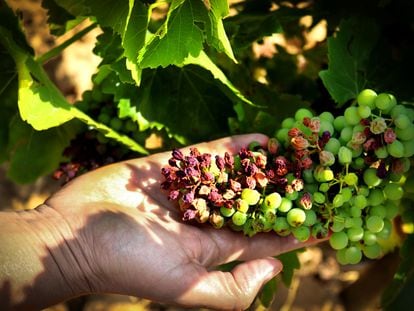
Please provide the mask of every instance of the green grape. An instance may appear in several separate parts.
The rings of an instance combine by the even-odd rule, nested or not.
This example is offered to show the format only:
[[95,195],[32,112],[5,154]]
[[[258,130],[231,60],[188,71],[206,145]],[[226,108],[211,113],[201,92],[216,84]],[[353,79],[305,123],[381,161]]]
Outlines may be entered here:
[[350,164],[352,160],[352,153],[351,149],[348,148],[344,146],[341,146],[338,152],[338,159],[340,163],[344,165],[345,164]]
[[346,260],[351,264],[356,264],[360,262],[362,258],[362,253],[360,249],[356,246],[351,246],[347,248],[345,254]]
[[363,179],[366,185],[370,187],[375,187],[379,185],[381,183],[382,179],[377,176],[377,170],[374,168],[368,168],[364,171],[363,175]]
[[366,197],[368,197],[369,193],[370,193],[370,189],[366,186],[362,186],[364,185],[360,186],[359,185],[358,191],[357,193],[362,195]]
[[236,210],[233,208],[221,207],[220,210],[221,215],[225,216],[226,217],[230,217],[234,214]]
[[386,215],[385,217],[390,220],[394,218],[398,215],[399,211],[399,206],[393,201],[386,201],[385,203],[386,211]]
[[[402,141],[403,146],[404,148],[404,152],[403,159],[406,158],[411,158],[414,154],[414,140],[409,140],[411,141]],[[408,169],[407,170],[408,172]]]
[[237,211],[239,211],[243,213],[247,213],[249,209],[249,204],[244,200],[240,198],[236,200],[234,205]]
[[342,265],[346,265],[350,263],[349,262],[346,256],[346,248],[345,248],[338,250],[336,253],[336,257],[337,261]]
[[358,109],[358,113],[361,118],[364,119],[368,118],[371,114],[371,108],[368,106],[360,106],[356,109]]
[[100,113],[98,117],[98,122],[108,125],[110,123],[111,119],[110,115],[106,113]]
[[306,216],[305,220],[303,224],[304,226],[308,226],[309,227],[314,225],[317,221],[317,215],[315,211],[310,209],[311,210],[305,210],[305,214]]
[[407,110],[405,106],[403,105],[398,104],[392,108],[390,114],[393,119],[394,119],[400,115],[407,115]]
[[405,141],[409,141],[414,139],[414,125],[412,124],[410,124],[407,128],[403,130],[404,129],[395,128],[395,132],[397,136],[398,140]]
[[290,226],[285,217],[277,217],[273,226],[273,230],[279,235],[282,236],[286,236],[290,234],[291,232]]
[[357,169],[357,170],[361,169],[365,167],[365,160],[363,158],[359,157],[355,158],[351,164],[352,168]]
[[344,116],[347,124],[350,125],[354,125],[358,124],[361,120],[361,117],[359,116],[357,107],[353,106],[346,108],[344,112]]
[[356,125],[352,128],[353,132],[353,134],[357,133],[360,132],[358,133],[363,133],[365,130],[366,128],[367,127],[361,124],[358,124]]
[[363,195],[361,194],[357,194],[353,199],[353,205],[358,208],[361,209],[363,209],[367,206],[368,202],[367,198]]
[[325,120],[331,123],[333,123],[335,118],[333,114],[331,112],[325,111],[326,112],[322,112],[319,116],[319,117],[321,120]]
[[389,238],[391,234],[392,230],[392,224],[390,220],[388,219],[384,219],[384,225],[382,229],[382,230],[377,233],[377,237],[384,240]]
[[279,142],[280,141],[283,145],[284,144],[289,141],[289,137],[288,135],[289,129],[285,128],[282,128],[278,130],[277,131],[275,135],[275,136]]
[[133,132],[137,130],[138,128],[137,123],[130,119],[129,120],[128,119],[126,123],[125,121],[124,128],[127,133],[128,132]]
[[396,158],[400,158],[404,156],[404,151],[405,153],[404,146],[399,140],[395,140],[390,144],[387,145],[387,150],[390,155]]
[[345,222],[343,221],[334,220],[331,226],[331,230],[334,232],[340,232],[344,230],[345,226]]
[[297,110],[295,114],[295,120],[300,121],[301,121],[306,117],[312,118],[313,117],[313,113],[308,109],[304,108],[301,108]]
[[314,177],[318,182],[322,182],[321,183],[330,181],[334,179],[334,175],[332,170],[331,169],[327,167],[323,167],[322,165],[318,165],[314,170]]
[[244,225],[247,219],[247,214],[245,213],[239,212],[241,211],[236,211],[232,216],[232,221],[235,225],[240,226]]
[[296,120],[294,118],[288,117],[290,118],[286,118],[282,121],[281,126],[282,128],[291,129],[294,125]]
[[310,237],[311,232],[309,227],[305,226],[299,226],[301,227],[293,228],[292,229],[292,233],[293,235],[298,241],[303,242],[307,241]]
[[331,238],[330,236],[329,242],[332,248],[336,250],[342,249],[346,247],[348,244],[349,240],[348,235],[343,231],[339,231],[341,232],[336,232],[332,233]]
[[370,89],[364,89],[359,93],[357,97],[357,101],[360,106],[369,106],[370,108],[374,108],[375,106],[375,100],[377,96],[377,93],[374,91]]
[[369,216],[366,220],[366,225],[368,230],[374,233],[377,233],[381,231],[384,227],[384,220],[380,217],[375,215],[373,216]]
[[351,216],[356,218],[361,217],[362,212],[361,209],[355,206],[351,206],[350,211]]
[[344,201],[347,202],[351,200],[353,193],[351,188],[349,187],[346,187],[342,188],[342,189],[340,193],[342,194],[343,198]]
[[327,237],[328,233],[328,228],[327,230],[326,226],[321,223],[315,223],[312,227],[311,231],[311,235],[316,238],[323,238]]
[[382,189],[375,188],[377,189],[372,189],[368,197],[368,204],[374,206],[381,204],[385,201],[384,193],[383,193]]
[[329,132],[332,136],[334,132],[334,128],[332,124],[332,123],[326,120],[320,120],[320,129],[319,133],[322,134],[327,131],[328,132]]
[[325,193],[329,191],[330,187],[328,183],[321,183],[319,187],[319,189],[320,191]]
[[241,193],[241,199],[245,200],[248,204],[249,205],[256,205],[259,201],[261,197],[261,195],[257,190],[246,188],[244,188]]
[[[343,179],[345,183],[349,186],[354,186],[358,184],[358,176],[354,173],[349,173],[345,175]],[[350,188],[345,188],[348,189]]]
[[376,243],[377,241],[377,235],[374,233],[368,230],[365,230],[364,232],[363,241],[365,245],[372,245]]
[[311,169],[306,169],[302,171],[302,177],[304,181],[304,182],[309,184],[314,183],[313,170]]
[[338,153],[339,149],[341,146],[341,144],[339,140],[333,137],[331,137],[324,147],[324,150],[328,151],[334,154],[335,155]]
[[340,207],[345,203],[344,198],[342,194],[339,193],[335,195],[333,200],[332,202],[334,207]]
[[278,209],[279,211],[283,212],[287,212],[291,209],[293,205],[292,201],[285,197],[282,197],[281,203]]
[[364,235],[364,231],[362,227],[352,227],[347,230],[347,234],[350,241],[355,242],[362,240]]
[[306,214],[305,214],[304,210],[303,210],[299,208],[293,208],[289,210],[286,216],[287,221],[291,227],[298,227],[303,224],[306,218]]
[[374,259],[378,258],[382,255],[382,251],[380,246],[378,243],[374,243],[374,244],[364,246],[363,251],[364,255],[368,258],[370,259]]
[[377,206],[372,206],[369,210],[369,214],[373,216],[373,215],[378,216],[381,218],[385,218],[386,216],[386,209],[384,205],[375,205]]
[[404,193],[404,191],[402,187],[399,184],[395,183],[388,183],[384,188],[384,193],[388,200],[399,200],[403,197]]
[[337,117],[336,117],[333,122],[334,127],[336,131],[340,132],[346,125],[346,121],[344,116],[342,115]]
[[352,127],[347,126],[342,129],[340,133],[340,137],[339,140],[340,140],[342,144],[346,144],[347,142],[351,141],[353,135],[353,131]]
[[378,148],[374,151],[376,156],[380,159],[384,159],[388,157],[389,155],[388,156],[388,151],[386,146],[382,146]]
[[384,93],[380,93],[375,99],[374,103],[377,108],[383,111],[390,111],[396,104],[396,102],[395,97],[390,94]]
[[293,193],[285,193],[285,197],[290,200],[293,201],[297,199],[299,195],[300,194],[296,191],[291,192]]
[[276,210],[281,204],[282,200],[282,198],[279,193],[275,192],[272,193],[267,195],[264,199],[262,205],[266,209]]
[[326,199],[325,194],[324,194],[320,192],[314,192],[313,197],[314,202],[319,204],[323,204],[324,203]]
[[313,193],[317,191],[318,191],[318,184],[316,183],[306,183],[305,181],[304,189],[302,189],[306,192]]
[[398,115],[394,120],[395,125],[400,129],[404,129],[408,128],[411,123],[411,122],[408,116],[404,114],[402,115]]
[[119,118],[115,117],[111,119],[109,125],[110,128],[116,131],[120,131],[123,126],[123,123]]

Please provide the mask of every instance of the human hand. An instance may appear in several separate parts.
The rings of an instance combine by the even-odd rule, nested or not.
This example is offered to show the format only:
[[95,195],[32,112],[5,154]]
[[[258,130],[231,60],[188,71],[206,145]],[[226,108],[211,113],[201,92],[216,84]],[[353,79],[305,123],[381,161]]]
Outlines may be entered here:
[[[73,295],[91,292],[98,293],[118,293],[142,297],[165,303],[191,307],[205,307],[217,309],[244,309],[249,306],[263,284],[281,271],[282,266],[279,261],[271,257],[287,251],[313,244],[316,240],[300,243],[291,237],[280,237],[275,234],[258,234],[251,238],[227,229],[217,230],[208,225],[194,226],[183,222],[181,212],[166,196],[160,187],[162,177],[160,170],[167,162],[171,153],[167,152],[106,166],[78,177],[51,197],[41,209],[42,214],[56,214],[64,225],[59,230],[64,239],[49,249]],[[202,152],[221,155],[226,151],[234,154],[242,147],[255,140],[263,144],[267,143],[267,137],[260,135],[245,135],[226,138],[195,146]],[[236,260],[244,261],[230,272],[214,271],[215,266]]]

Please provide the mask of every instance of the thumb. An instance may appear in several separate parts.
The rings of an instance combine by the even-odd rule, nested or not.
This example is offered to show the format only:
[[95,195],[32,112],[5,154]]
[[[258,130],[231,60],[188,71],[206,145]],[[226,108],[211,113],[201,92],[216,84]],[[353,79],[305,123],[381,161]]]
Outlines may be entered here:
[[280,261],[271,257],[252,260],[239,264],[230,272],[214,271],[205,273],[199,279],[181,298],[179,302],[185,305],[193,306],[195,305],[212,309],[239,310],[245,310],[250,306],[262,286],[276,275],[282,270],[282,265]]

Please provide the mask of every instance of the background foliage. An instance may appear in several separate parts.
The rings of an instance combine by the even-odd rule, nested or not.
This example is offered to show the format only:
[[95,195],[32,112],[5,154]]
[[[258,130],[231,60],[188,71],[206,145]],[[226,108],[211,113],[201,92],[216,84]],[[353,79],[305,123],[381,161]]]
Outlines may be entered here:
[[[64,152],[72,139],[88,132],[100,133],[98,138],[108,146],[119,146],[121,151],[116,159],[143,155],[152,152],[238,133],[259,132],[272,136],[283,118],[291,115],[298,107],[309,107],[317,111],[340,111],[350,103],[362,89],[369,87],[381,92],[392,92],[400,102],[413,102],[412,76],[414,69],[414,5],[408,0],[331,1],[327,0],[301,1],[256,0],[236,1],[218,0],[175,0],[165,1],[135,0],[113,2],[108,0],[77,1],[73,0],[44,0],[41,5],[48,10],[50,30],[58,37],[89,18],[90,25],[65,43],[42,55],[35,55],[25,38],[18,12],[13,12],[7,3],[0,2],[0,95],[0,162],[8,162],[8,176],[18,183],[28,183],[54,171],[68,157]],[[74,104],[69,102],[46,74],[43,65],[95,26],[103,29],[93,52],[102,59],[93,78],[94,88],[84,93],[82,99]],[[413,282],[413,244],[410,237],[403,248],[401,266],[391,290],[384,297],[384,305],[391,310],[405,299]],[[309,35],[321,22],[326,25],[327,39],[310,42]],[[162,137],[163,145],[154,151],[146,148],[145,141],[152,134]],[[412,201],[407,198],[405,220],[413,220]],[[124,126],[104,118],[102,114],[121,120]],[[298,263],[287,256],[287,265],[296,268]],[[274,286],[270,283],[263,293],[272,292]],[[267,293],[262,301],[270,301]],[[124,128],[129,120],[129,129]]]

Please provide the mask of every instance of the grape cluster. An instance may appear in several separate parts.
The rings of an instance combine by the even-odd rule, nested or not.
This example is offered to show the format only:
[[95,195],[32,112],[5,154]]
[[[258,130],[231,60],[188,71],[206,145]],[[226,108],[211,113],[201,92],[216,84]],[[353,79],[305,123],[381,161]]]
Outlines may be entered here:
[[364,255],[368,258],[379,258],[383,253],[379,241],[389,238],[393,225],[393,220],[399,213],[399,200],[405,195],[402,186],[405,175],[410,168],[410,159],[414,153],[414,110],[398,103],[393,95],[385,93],[378,94],[367,88],[359,94],[355,102],[336,118],[328,111],[315,116],[309,109],[299,109],[293,117],[285,119],[265,148],[254,142],[234,155],[227,153],[213,157],[206,153],[202,154],[194,147],[187,156],[179,150],[174,150],[168,164],[162,170],[164,181],[161,186],[168,191],[168,199],[177,201],[185,221],[210,222],[216,229],[226,226],[250,236],[260,232],[272,231],[281,236],[294,235],[299,241],[306,241],[312,236],[317,238],[329,236],[329,243],[337,252],[337,260],[343,264],[354,264],[359,262]]

